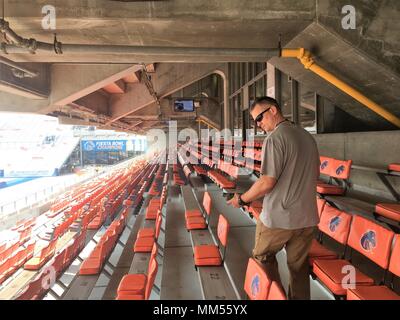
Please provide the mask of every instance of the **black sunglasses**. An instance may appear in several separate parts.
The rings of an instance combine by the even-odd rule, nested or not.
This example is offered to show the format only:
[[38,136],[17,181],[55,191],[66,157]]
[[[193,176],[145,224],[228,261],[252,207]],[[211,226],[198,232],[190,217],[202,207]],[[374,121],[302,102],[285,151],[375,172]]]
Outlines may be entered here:
[[258,123],[262,121],[264,113],[265,113],[270,110],[271,107],[268,108],[262,112],[255,118],[255,122]]

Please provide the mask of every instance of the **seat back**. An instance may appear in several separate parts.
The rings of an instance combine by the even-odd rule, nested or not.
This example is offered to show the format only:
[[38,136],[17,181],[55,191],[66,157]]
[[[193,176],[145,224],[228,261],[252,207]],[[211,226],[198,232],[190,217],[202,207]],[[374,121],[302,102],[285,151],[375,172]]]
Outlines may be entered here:
[[352,160],[340,160],[333,158],[328,157],[320,156],[320,173],[321,173],[328,176],[340,179],[348,179],[350,175],[351,166],[352,164]]
[[227,219],[221,214],[220,213],[217,228],[217,234],[218,238],[222,245],[222,246],[226,247],[227,243],[228,236],[229,230],[229,223]]
[[266,273],[264,269],[258,263],[254,258],[249,258],[245,278],[244,289],[246,293],[250,300],[266,300],[268,296],[268,293],[271,282]]
[[332,159],[331,169],[330,176],[335,178],[344,179],[344,180],[349,178],[351,169],[352,161],[353,160],[342,160]]
[[65,254],[64,265],[69,265],[71,261],[74,257],[74,253],[76,245],[76,240],[71,240],[74,241],[70,243],[65,249]]
[[20,233],[19,242],[21,244],[22,244],[30,238],[32,228],[29,228]]
[[161,229],[162,221],[162,216],[160,213],[157,217],[157,219],[155,227],[155,239],[158,239]]
[[269,290],[267,300],[287,300],[286,294],[280,284],[275,281],[272,281]]
[[75,241],[74,241],[77,245],[76,244],[77,250],[76,254],[78,254],[78,251],[82,250],[84,247],[86,243],[87,230],[85,229],[83,229],[78,236],[77,236]]
[[17,266],[19,258],[19,254],[17,253],[16,253],[8,259],[10,269],[11,268],[12,268],[16,266]]
[[352,217],[351,215],[343,211],[341,211],[333,207],[326,203],[322,212],[318,226],[319,230],[326,234],[341,244],[346,245],[348,240],[350,229]]
[[10,267],[10,259],[6,259],[8,260],[4,260],[0,265],[0,275],[2,275],[6,273],[7,273],[7,272]]
[[158,252],[158,248],[156,243],[155,242],[152,248],[150,259],[150,260],[154,258],[155,259],[156,259]]
[[41,252],[41,259],[45,259],[45,258],[53,256],[55,252],[57,240],[56,239],[52,241],[51,241],[48,246],[44,248]]
[[104,251],[105,255],[104,258],[108,256],[111,252],[113,249],[116,242],[117,236],[119,236],[115,233],[114,233],[108,238],[107,238],[104,244],[105,249]]
[[395,237],[395,241],[394,246],[392,250],[391,255],[389,266],[389,271],[393,274],[399,277],[400,277],[400,236],[398,233]]
[[321,215],[325,206],[326,202],[326,200],[321,198],[317,197],[317,202],[318,214],[320,218],[321,216]]
[[19,242],[15,242],[17,243],[13,243],[1,253],[0,257],[0,261],[4,261],[10,258],[15,251],[19,248]]
[[211,215],[211,210],[212,202],[210,194],[206,191],[205,193],[204,191],[203,204],[204,209],[209,217],[210,213]]
[[374,262],[379,266],[384,269],[388,268],[390,251],[391,250],[394,234],[395,233],[361,216],[354,215],[351,227],[348,243],[349,246],[362,254]]
[[328,157],[320,156],[320,173],[325,175],[330,176],[332,165],[332,163],[334,159]]
[[51,264],[52,268],[53,267],[56,274],[57,277],[63,269],[64,267],[64,263],[65,259],[66,249],[64,249],[54,257],[53,261]]
[[19,251],[15,254],[16,256],[16,266],[20,266],[25,262],[27,255],[27,253],[26,248],[23,248],[23,249]]
[[145,293],[145,300],[148,300],[150,296],[154,283],[157,274],[158,268],[158,264],[155,258],[155,257],[151,259],[150,259],[149,263],[147,279]]
[[81,229],[87,229],[87,227],[89,223],[93,218],[94,209],[90,209],[89,213],[85,214],[81,221]]
[[26,251],[27,259],[29,259],[33,256],[34,252],[34,250],[36,243],[34,242],[31,243],[30,242],[26,248]]
[[16,299],[17,300],[31,300],[35,299],[35,296],[39,295],[42,289],[42,283],[43,277],[39,276],[30,282],[29,283],[22,292],[19,293]]

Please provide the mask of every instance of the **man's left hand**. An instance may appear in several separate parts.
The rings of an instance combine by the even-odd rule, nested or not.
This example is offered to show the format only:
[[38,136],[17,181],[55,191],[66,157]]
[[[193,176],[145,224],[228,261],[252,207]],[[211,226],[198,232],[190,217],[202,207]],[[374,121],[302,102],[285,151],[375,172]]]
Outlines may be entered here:
[[234,194],[233,198],[231,200],[227,201],[228,204],[233,206],[235,208],[240,208],[239,201],[239,196],[238,194]]

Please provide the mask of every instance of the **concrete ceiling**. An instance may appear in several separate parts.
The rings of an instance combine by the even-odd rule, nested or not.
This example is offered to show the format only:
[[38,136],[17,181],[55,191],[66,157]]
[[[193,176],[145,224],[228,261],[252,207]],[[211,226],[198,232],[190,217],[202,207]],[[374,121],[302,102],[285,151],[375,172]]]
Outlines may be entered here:
[[[210,1],[206,0],[128,1],[85,0],[58,1],[54,0],[42,1],[8,0],[5,6],[5,17],[14,31],[24,37],[52,43],[54,31],[43,29],[41,25],[43,15],[41,11],[44,5],[53,5],[56,9],[56,31],[58,40],[65,44],[116,45],[132,45],[147,48],[153,46],[175,48],[187,47],[200,48],[277,48],[280,33],[283,45],[289,47],[307,47],[315,56],[317,62],[364,92],[368,92],[369,97],[399,116],[399,97],[400,53],[399,24],[394,12],[400,12],[400,2],[396,0],[352,0],[357,9],[359,23],[355,31],[340,28],[341,8],[348,2],[339,0],[250,0]],[[2,55],[29,68],[41,71],[41,79],[15,79],[9,71],[0,64],[0,100],[0,110],[33,112],[57,115],[63,117],[64,121],[94,124],[97,120],[104,127],[112,127],[127,131],[142,132],[151,127],[164,126],[167,118],[176,117],[162,99],[218,70],[227,73],[226,64],[221,64],[215,56],[177,58],[172,54],[166,54],[135,54],[65,53],[57,55],[53,52],[22,53]],[[332,101],[357,118],[377,128],[392,128],[370,111],[302,67],[298,60],[273,58],[271,62],[280,69]],[[230,61],[236,61],[233,54]],[[187,63],[173,63],[179,60]]]
[[[381,63],[371,58],[360,50],[319,24],[313,23],[286,45],[291,48],[304,47],[311,51],[317,63],[360,91],[365,93],[370,99],[379,104],[400,117],[400,76]],[[390,123],[352,98],[304,67],[297,59],[272,58],[269,62],[301,83],[307,90],[316,92],[329,99],[345,111],[370,126],[377,129],[394,128]]]
[[[204,0],[190,1],[166,1],[148,2],[144,1],[127,3],[114,1],[98,1],[46,1],[45,5],[56,5],[56,29],[58,40],[64,44],[125,45],[176,47],[231,48],[272,48],[278,45],[279,33],[283,34],[283,43],[287,42],[315,18],[315,0],[291,1],[240,1],[236,0],[226,1],[208,1]],[[42,1],[31,1],[9,0],[6,4],[6,17],[13,29],[22,36],[46,42],[52,43],[54,31],[44,30],[41,25],[42,17],[41,10],[44,4]],[[134,56],[111,54],[107,55],[93,54],[69,54],[57,55],[53,53],[35,54],[9,54],[10,59],[17,61],[48,62],[107,62],[112,63],[153,62],[162,62],[162,56],[149,59],[146,55]],[[197,57],[196,62],[202,62]]]

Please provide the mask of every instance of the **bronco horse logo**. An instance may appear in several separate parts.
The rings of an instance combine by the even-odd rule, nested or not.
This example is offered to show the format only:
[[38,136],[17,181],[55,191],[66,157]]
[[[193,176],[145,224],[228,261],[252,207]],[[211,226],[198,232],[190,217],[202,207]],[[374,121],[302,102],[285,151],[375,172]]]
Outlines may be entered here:
[[377,244],[376,239],[376,235],[374,231],[370,230],[363,234],[360,241],[361,243],[362,248],[367,251],[371,251],[375,248]]
[[325,169],[328,165],[329,164],[328,160],[324,160],[321,164],[320,169],[321,167],[321,170]]
[[342,174],[345,170],[345,166],[344,165],[340,165],[336,170],[336,174],[338,175]]
[[259,294],[260,290],[260,278],[258,274],[256,274],[253,278],[251,284],[251,292],[253,296],[254,297],[255,297]]
[[335,216],[337,217],[332,218],[329,223],[329,229],[331,232],[335,232],[337,229],[341,221],[341,218],[339,216]]

